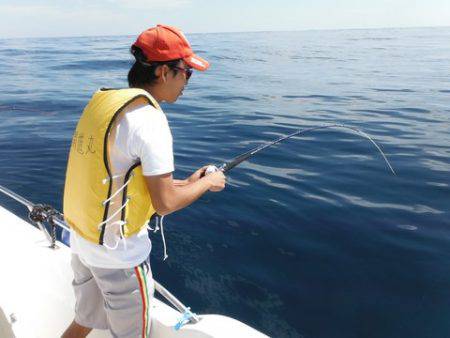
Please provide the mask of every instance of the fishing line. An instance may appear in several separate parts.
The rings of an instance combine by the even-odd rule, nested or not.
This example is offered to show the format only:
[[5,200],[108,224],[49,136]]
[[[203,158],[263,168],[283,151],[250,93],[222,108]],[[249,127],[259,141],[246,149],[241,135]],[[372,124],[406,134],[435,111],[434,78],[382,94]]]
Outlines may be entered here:
[[287,135],[282,136],[272,141],[263,144],[236,157],[230,161],[217,166],[212,165],[208,166],[205,172],[202,176],[206,175],[219,170],[225,173],[229,171],[240,164],[261,151],[267,148],[282,142],[292,137],[321,129],[336,128],[342,128],[354,131],[360,136],[364,138],[369,140],[376,148],[379,151],[388,167],[393,174],[396,175],[396,173],[390,163],[386,156],[378,144],[374,140],[371,136],[356,127],[348,126],[341,124],[333,124],[329,125],[325,125],[317,126],[305,129],[301,129],[291,133]]
[[[217,166],[213,165],[208,166],[208,167],[202,175],[202,177],[206,174],[220,170],[225,173],[232,169],[264,149],[277,144],[290,138],[296,136],[317,130],[332,128],[341,128],[351,130],[355,132],[372,143],[380,153],[391,172],[396,176],[396,173],[379,145],[374,141],[372,137],[358,128],[341,124],[331,124],[329,125],[324,125],[298,130],[290,134],[282,136],[277,139],[259,146],[234,158],[231,161],[223,163]],[[24,111],[46,113],[45,111],[31,108],[21,107],[13,105],[0,105],[0,111]]]

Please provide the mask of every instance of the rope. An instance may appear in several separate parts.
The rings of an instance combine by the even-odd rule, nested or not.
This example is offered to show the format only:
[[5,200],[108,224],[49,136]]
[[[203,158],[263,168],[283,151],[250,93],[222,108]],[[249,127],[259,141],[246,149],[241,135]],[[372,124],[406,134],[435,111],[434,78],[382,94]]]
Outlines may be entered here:
[[155,224],[155,228],[151,228],[151,227],[149,224],[147,227],[148,230],[153,231],[153,233],[155,233],[159,231],[161,228],[161,235],[163,242],[164,251],[164,255],[163,260],[165,260],[168,258],[166,240],[165,242],[164,227],[163,221],[165,216],[156,216]]
[[51,220],[50,218],[49,223],[51,226],[51,243],[50,247],[53,249],[57,248],[56,247],[56,226],[52,218]]
[[164,256],[163,260],[166,260],[168,257],[167,252],[167,248],[165,239],[164,232],[163,222],[164,216],[161,216],[160,220],[161,234],[163,242],[164,252]]
[[105,184],[110,180],[115,180],[113,179],[119,178],[123,176],[125,176],[125,174],[116,174],[118,175],[114,175],[110,177],[108,177],[102,180],[102,183]]
[[130,198],[127,198],[126,202],[107,219],[104,221],[98,224],[98,228],[100,228],[105,224],[107,223],[116,216],[120,212],[126,207],[130,200]]
[[[112,250],[116,250],[119,245],[120,241],[123,241],[124,249],[126,250],[127,248],[126,239],[124,235],[123,228],[123,227],[126,223],[126,222],[119,220],[105,226],[105,235],[103,244],[107,249]],[[114,233],[114,228],[112,227],[116,226],[117,224],[119,229],[118,234],[118,238],[116,241],[114,246],[110,246],[107,244],[106,235],[107,237],[107,232],[113,236],[117,238],[117,234]]]
[[132,177],[130,177],[119,189],[107,199],[102,202],[103,206],[104,205],[112,199],[127,186],[130,182]]

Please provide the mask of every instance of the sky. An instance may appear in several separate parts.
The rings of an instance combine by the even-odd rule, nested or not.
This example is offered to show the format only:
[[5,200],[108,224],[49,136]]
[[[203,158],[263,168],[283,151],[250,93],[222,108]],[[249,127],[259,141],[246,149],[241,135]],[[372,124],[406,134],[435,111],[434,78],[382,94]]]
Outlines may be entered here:
[[262,31],[284,31],[318,29],[377,28],[394,27],[421,27],[450,26],[450,0],[261,0],[134,0],[0,0],[0,38],[31,37],[76,36],[135,35],[142,31],[159,23],[177,26],[187,33]]

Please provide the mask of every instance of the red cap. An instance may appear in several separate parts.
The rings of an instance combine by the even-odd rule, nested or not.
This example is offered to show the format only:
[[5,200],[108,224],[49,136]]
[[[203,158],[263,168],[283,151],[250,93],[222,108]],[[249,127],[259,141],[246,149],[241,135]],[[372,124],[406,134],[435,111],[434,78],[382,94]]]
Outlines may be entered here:
[[133,45],[141,49],[149,62],[154,61],[168,61],[182,58],[185,63],[196,70],[204,71],[209,67],[209,63],[205,60],[195,55],[182,31],[175,27],[163,25],[157,25],[157,26],[149,29],[141,33]]

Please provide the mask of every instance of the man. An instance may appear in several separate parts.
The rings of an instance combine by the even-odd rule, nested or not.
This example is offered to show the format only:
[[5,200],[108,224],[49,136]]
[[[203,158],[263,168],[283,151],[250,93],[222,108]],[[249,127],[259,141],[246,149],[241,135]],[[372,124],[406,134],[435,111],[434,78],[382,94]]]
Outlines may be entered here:
[[172,176],[174,169],[171,132],[166,118],[159,105],[160,102],[174,103],[181,94],[192,73],[192,68],[204,72],[209,66],[208,62],[195,55],[182,32],[174,27],[159,25],[143,32],[132,46],[131,51],[136,60],[128,75],[129,89],[102,89],[96,92],[84,110],[75,132],[68,162],[64,195],[64,216],[71,229],[72,266],[74,273],[73,284],[76,298],[75,319],[63,335],[64,338],[75,337],[85,337],[93,328],[108,329],[114,337],[127,338],[148,337],[150,333],[150,319],[149,306],[153,293],[152,275],[148,261],[151,245],[147,232],[147,223],[152,214],[165,215],[188,206],[207,191],[220,192],[225,186],[225,177],[221,171],[204,176],[206,167],[201,168],[186,180],[174,180]]

